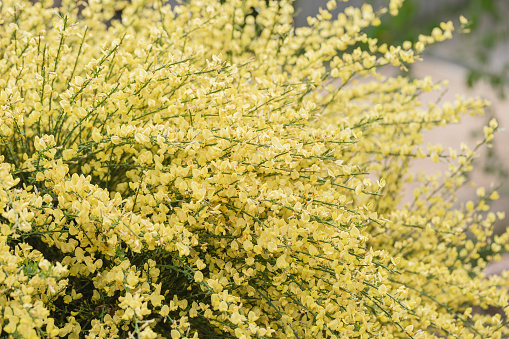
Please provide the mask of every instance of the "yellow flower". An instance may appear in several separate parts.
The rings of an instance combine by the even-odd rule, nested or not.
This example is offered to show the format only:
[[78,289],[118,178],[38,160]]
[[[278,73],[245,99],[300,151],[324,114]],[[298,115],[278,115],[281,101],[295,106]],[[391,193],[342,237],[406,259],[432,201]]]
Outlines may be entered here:
[[[490,143],[500,126],[493,120],[484,128],[484,136],[473,151],[464,144],[458,150],[437,145],[422,145],[423,131],[458,121],[466,114],[482,114],[484,100],[459,98],[453,103],[425,103],[421,93],[444,90],[445,83],[434,83],[431,78],[383,77],[378,69],[391,64],[406,70],[429,45],[449,38],[454,28],[450,21],[402,46],[380,43],[365,32],[382,23],[384,13],[397,14],[404,1],[392,0],[384,7],[350,7],[333,19],[334,0],[308,20],[311,27],[295,27],[292,1],[191,0],[173,7],[165,3],[90,1],[83,5],[67,0],[57,9],[49,1],[4,0],[0,17],[3,60],[0,66],[0,212],[0,289],[4,331],[14,337],[80,337],[86,328],[86,338],[143,337],[197,337],[200,333],[239,338],[262,337],[475,337],[496,338],[509,334],[500,317],[470,312],[475,306],[507,308],[508,278],[482,275],[487,262],[499,254],[484,256],[486,247],[495,252],[508,251],[509,232],[492,237],[492,225],[504,215],[488,212],[488,203],[499,195],[479,187],[476,199],[457,205],[458,191],[467,184],[477,148]],[[447,164],[448,172],[437,174],[411,172],[413,158]]]

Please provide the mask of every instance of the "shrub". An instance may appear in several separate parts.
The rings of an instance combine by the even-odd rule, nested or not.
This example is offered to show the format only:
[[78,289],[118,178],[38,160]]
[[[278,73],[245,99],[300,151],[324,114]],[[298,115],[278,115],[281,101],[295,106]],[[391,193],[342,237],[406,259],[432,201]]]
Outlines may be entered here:
[[[1,335],[14,338],[133,338],[251,338],[255,337],[298,338],[498,338],[509,331],[504,320],[508,312],[506,276],[485,278],[481,270],[507,246],[508,234],[491,239],[491,225],[503,215],[485,212],[497,193],[478,188],[478,201],[457,204],[456,190],[464,185],[476,150],[444,150],[440,145],[420,146],[422,130],[459,121],[461,115],[482,113],[483,100],[461,99],[451,104],[421,106],[419,94],[442,87],[432,81],[380,76],[376,69],[389,64],[402,67],[419,59],[425,45],[450,37],[453,26],[445,24],[411,46],[380,46],[361,31],[366,27],[378,24],[385,9],[351,8],[334,20],[326,9],[309,21],[311,27],[292,29],[292,8],[288,1],[191,1],[173,8],[161,1],[66,1],[56,10],[49,1],[36,2],[5,0],[1,6],[0,73],[1,130],[0,233]],[[414,176],[407,171],[413,158],[428,158],[450,164],[444,175]],[[410,203],[402,202],[404,186],[414,180],[420,183]],[[479,146],[490,142],[498,124],[491,121]],[[400,1],[390,1],[389,10],[395,16]],[[499,307],[495,316],[478,310]],[[122,22],[110,18],[122,9]]]

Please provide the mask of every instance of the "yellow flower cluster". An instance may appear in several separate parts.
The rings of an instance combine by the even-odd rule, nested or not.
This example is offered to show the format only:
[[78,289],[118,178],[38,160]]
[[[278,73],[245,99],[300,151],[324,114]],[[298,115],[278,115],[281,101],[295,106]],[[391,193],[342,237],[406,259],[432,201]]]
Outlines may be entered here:
[[[362,30],[379,24],[384,13],[396,14],[403,0],[391,0],[387,8],[350,8],[333,19],[334,0],[305,26],[294,30],[292,1],[238,0],[191,0],[172,8],[162,0],[90,0],[86,3],[66,0],[56,9],[51,1],[3,0],[0,7],[0,290],[0,335],[16,338],[339,338],[500,338],[509,332],[505,320],[509,316],[507,276],[485,278],[481,270],[502,251],[509,250],[507,233],[493,238],[491,227],[503,215],[486,212],[497,193],[478,189],[479,200],[459,206],[455,192],[466,183],[466,173],[471,169],[476,149],[446,150],[440,145],[421,146],[423,129],[459,121],[461,115],[483,113],[484,101],[460,99],[453,103],[421,105],[419,94],[442,88],[430,79],[386,78],[376,72],[382,65],[402,67],[418,60],[425,46],[451,37],[452,23],[445,23],[428,35],[400,46],[381,45]],[[416,157],[449,163],[447,174],[415,177],[407,172],[410,163]],[[413,201],[401,204],[405,183],[418,180]],[[485,137],[477,147],[489,143],[498,127],[494,120],[484,129]],[[482,311],[490,307],[498,310],[494,316]],[[121,10],[121,20],[111,19]]]

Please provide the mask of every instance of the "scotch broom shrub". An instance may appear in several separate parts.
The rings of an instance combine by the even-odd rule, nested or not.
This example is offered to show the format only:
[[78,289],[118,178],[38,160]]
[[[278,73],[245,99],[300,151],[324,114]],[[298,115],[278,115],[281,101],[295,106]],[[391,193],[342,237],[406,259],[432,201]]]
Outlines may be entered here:
[[[462,115],[483,113],[484,101],[459,98],[455,103],[421,104],[419,94],[442,88],[431,81],[378,75],[378,68],[390,64],[401,67],[418,60],[426,45],[451,37],[452,24],[446,23],[412,45],[386,46],[366,37],[363,28],[378,24],[385,11],[395,16],[402,1],[391,1],[386,9],[350,8],[333,20],[327,9],[309,20],[310,27],[292,28],[293,9],[289,1],[189,1],[173,8],[159,0],[64,2],[60,8],[52,8],[52,1],[5,0],[1,2],[0,73],[0,313],[1,337],[18,338],[499,338],[509,332],[505,322],[509,312],[507,275],[486,278],[481,271],[507,247],[508,234],[491,238],[491,225],[503,215],[486,211],[498,194],[479,187],[477,200],[459,204],[456,191],[467,183],[466,174],[471,169],[475,149],[445,150],[439,145],[421,146],[421,131],[457,121]],[[425,158],[450,164],[446,174],[413,176],[408,170],[412,159]],[[408,203],[401,202],[406,183],[420,182]],[[498,124],[492,120],[477,148],[491,141]],[[122,9],[122,20],[109,20]],[[498,311],[493,316],[481,310],[490,308]]]

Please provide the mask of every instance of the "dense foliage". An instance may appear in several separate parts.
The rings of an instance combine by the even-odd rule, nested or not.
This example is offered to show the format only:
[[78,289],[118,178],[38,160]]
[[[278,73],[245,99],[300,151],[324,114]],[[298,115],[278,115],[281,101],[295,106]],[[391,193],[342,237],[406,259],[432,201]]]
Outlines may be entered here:
[[[491,225],[503,215],[486,211],[497,192],[478,189],[479,200],[457,204],[456,190],[466,184],[475,149],[445,150],[439,145],[420,146],[422,130],[459,121],[461,115],[483,113],[483,100],[459,98],[455,103],[421,105],[419,94],[442,88],[431,81],[377,75],[378,68],[391,64],[402,68],[418,59],[426,45],[451,37],[451,22],[402,47],[381,45],[363,33],[364,28],[378,24],[386,11],[395,16],[402,1],[391,1],[387,9],[350,8],[333,21],[327,9],[308,21],[311,26],[293,30],[291,2],[262,0],[190,1],[173,8],[161,1],[88,0],[88,4],[67,0],[56,10],[50,1],[5,0],[1,3],[0,72],[0,289],[0,336],[18,338],[181,338],[267,338],[499,338],[509,330],[504,322],[508,312],[508,277],[485,277],[481,270],[507,246],[508,234],[491,238]],[[412,175],[407,170],[414,157],[449,163],[449,170],[441,175]],[[478,146],[489,143],[498,127],[492,120]],[[418,181],[412,200],[402,201],[405,184]],[[109,19],[122,9],[122,21]],[[493,316],[482,309],[496,309]]]

